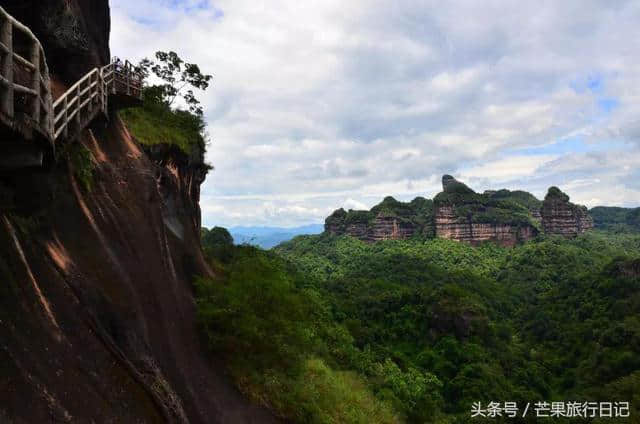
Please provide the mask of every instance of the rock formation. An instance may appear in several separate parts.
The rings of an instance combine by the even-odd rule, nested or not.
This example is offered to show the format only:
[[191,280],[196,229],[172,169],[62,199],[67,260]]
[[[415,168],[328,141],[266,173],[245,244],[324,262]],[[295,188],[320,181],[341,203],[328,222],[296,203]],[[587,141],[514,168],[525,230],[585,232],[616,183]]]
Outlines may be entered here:
[[571,204],[566,200],[552,196],[545,200],[546,210],[541,201],[527,191],[489,190],[479,194],[450,175],[444,175],[442,179],[443,191],[434,197],[433,201],[419,197],[407,204],[388,197],[369,211],[337,210],[325,220],[325,232],[335,234],[352,236],[368,242],[390,239],[406,239],[412,237],[440,237],[475,244],[491,241],[507,247],[535,238],[543,227],[548,234],[575,234],[585,231],[593,226],[591,219],[584,207]]
[[492,241],[504,246],[512,246],[518,243],[526,241],[536,236],[538,232],[532,215],[528,208],[514,201],[510,202],[506,200],[512,195],[508,190],[488,191],[482,194],[478,194],[448,174],[442,177],[443,191],[434,198],[435,236],[475,244]]
[[435,217],[436,236],[453,240],[467,242],[471,244],[477,244],[488,241],[492,241],[504,246],[512,246],[535,237],[539,231],[532,225],[524,225],[504,223],[482,223],[474,222],[468,218],[461,218],[456,212],[455,208],[451,206],[441,206],[436,208]]
[[561,235],[567,237],[572,237],[591,229],[593,226],[593,221],[588,212],[586,207],[574,204],[569,201],[569,196],[556,187],[551,187],[545,197],[541,210],[543,231],[547,234]]
[[348,212],[341,208],[337,210],[325,220],[325,232],[336,234],[345,234],[369,242],[392,239],[406,239],[416,235],[429,234],[432,230],[432,201],[422,198],[417,198],[409,203],[400,202],[391,197],[387,197],[379,204],[375,206],[369,211],[356,211],[352,210]]

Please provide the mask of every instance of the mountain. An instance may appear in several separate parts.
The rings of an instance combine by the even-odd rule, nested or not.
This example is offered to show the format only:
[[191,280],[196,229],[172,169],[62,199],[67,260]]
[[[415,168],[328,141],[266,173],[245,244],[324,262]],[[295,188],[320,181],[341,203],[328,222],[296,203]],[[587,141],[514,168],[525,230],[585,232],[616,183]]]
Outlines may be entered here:
[[247,244],[259,246],[266,249],[274,247],[283,242],[290,240],[299,235],[314,234],[318,234],[322,232],[324,228],[322,224],[312,224],[304,226],[294,227],[243,226],[233,227],[229,229],[235,244]]
[[448,174],[442,177],[443,191],[436,195],[433,200],[418,197],[410,202],[401,202],[389,196],[369,211],[362,211],[338,209],[325,220],[325,233],[346,234],[368,242],[373,242],[387,239],[430,238],[437,237],[466,242],[475,245],[487,241],[492,241],[504,246],[511,246],[532,239],[542,231],[548,234],[560,234],[568,237],[574,236],[591,228],[592,222],[585,207],[571,204],[567,195],[552,186],[544,202],[526,191],[492,190],[478,193]]

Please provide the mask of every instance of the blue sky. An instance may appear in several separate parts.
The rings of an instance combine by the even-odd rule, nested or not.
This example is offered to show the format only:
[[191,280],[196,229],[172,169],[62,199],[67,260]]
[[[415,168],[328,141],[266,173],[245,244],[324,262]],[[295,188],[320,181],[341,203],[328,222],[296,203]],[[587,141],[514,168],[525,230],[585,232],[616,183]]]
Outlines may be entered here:
[[640,143],[640,38],[636,36],[640,13],[640,2],[573,1],[540,3],[496,1],[340,1],[306,2],[278,0],[262,4],[246,0],[223,1],[191,0],[112,0],[112,54],[137,59],[170,48],[215,76],[211,90],[201,94],[212,140],[207,159],[216,167],[203,186],[201,203],[205,225],[262,225],[293,226],[320,222],[336,207],[368,208],[389,194],[406,201],[418,195],[431,197],[439,191],[441,174],[453,174],[477,190],[508,187],[529,190],[541,198],[550,185],[559,185],[576,203],[633,206],[640,205],[640,186],[637,182]]

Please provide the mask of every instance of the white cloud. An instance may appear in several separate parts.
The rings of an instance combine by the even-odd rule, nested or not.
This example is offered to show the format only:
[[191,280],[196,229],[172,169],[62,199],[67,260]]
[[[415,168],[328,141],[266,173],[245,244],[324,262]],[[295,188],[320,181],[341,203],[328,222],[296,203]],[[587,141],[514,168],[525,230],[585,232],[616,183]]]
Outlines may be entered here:
[[[504,187],[528,189],[541,197],[549,185],[565,186],[572,198],[591,204],[637,204],[640,200],[639,187],[626,183],[636,170],[640,137],[640,39],[636,35],[640,9],[638,2],[570,1],[545,3],[493,1],[424,2],[401,0],[394,3],[362,0],[321,2],[221,0],[199,8],[203,1],[112,0],[112,53],[135,60],[159,50],[172,49],[214,75],[214,84],[202,97],[213,141],[207,159],[217,167],[204,184],[202,203],[206,225],[266,224],[287,225],[321,221],[331,210],[347,204],[370,207],[388,194],[406,200],[416,195],[433,196],[438,190],[442,173],[458,174],[477,190]],[[579,137],[591,151],[555,152],[552,147],[556,141]],[[618,106],[605,113],[597,102],[615,98]]]

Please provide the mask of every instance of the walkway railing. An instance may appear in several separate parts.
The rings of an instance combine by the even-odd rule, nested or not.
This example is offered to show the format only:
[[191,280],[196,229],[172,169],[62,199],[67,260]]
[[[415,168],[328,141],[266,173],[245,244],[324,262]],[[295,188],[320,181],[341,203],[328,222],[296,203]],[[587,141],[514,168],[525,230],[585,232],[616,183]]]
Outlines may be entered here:
[[118,94],[141,100],[142,96],[143,80],[142,76],[130,62],[121,63],[118,59],[101,68],[95,68],[87,74],[56,100],[53,106],[54,115],[53,132],[53,140],[58,139],[61,135],[65,138],[76,135],[90,123],[99,112],[107,113],[109,94]]
[[53,145],[59,137],[72,138],[79,134],[100,112],[107,114],[109,95],[120,95],[135,100],[142,100],[143,77],[129,61],[123,63],[117,58],[104,67],[93,69],[71,87],[53,103],[52,98],[49,72],[43,48],[33,33],[7,13],[0,6],[0,118],[7,126],[20,133],[27,139],[33,139],[33,130],[37,131]]
[[52,141],[52,102],[49,71],[44,51],[40,43],[31,30],[13,18],[0,7],[0,118],[7,125],[22,132],[26,138],[32,138],[32,130],[37,131]]

